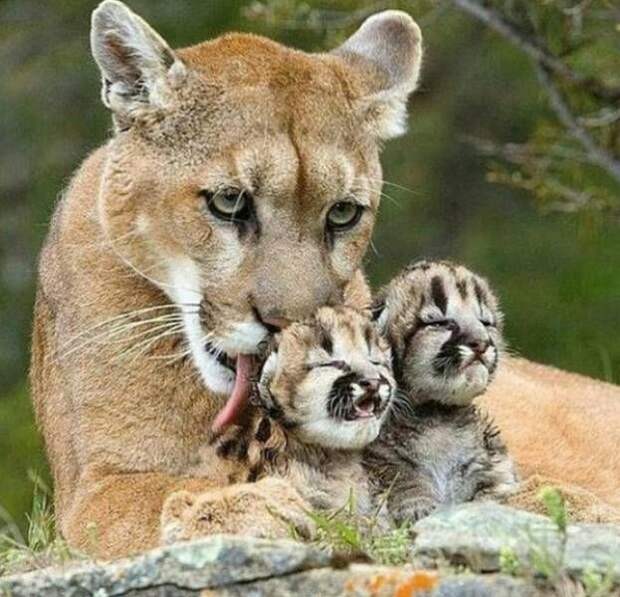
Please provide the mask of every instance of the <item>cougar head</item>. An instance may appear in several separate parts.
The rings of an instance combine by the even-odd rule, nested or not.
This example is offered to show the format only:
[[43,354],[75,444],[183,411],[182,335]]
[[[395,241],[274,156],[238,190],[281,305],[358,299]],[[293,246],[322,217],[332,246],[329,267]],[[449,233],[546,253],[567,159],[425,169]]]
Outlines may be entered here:
[[390,10],[371,17],[343,45],[328,53],[308,54],[254,35],[232,34],[175,51],[142,19],[118,1],[105,0],[92,14],[91,48],[102,75],[102,101],[112,111],[116,132],[108,146],[106,170],[98,194],[98,212],[104,232],[121,259],[160,288],[183,311],[185,335],[205,385],[218,394],[233,393],[220,417],[220,424],[230,423],[247,397],[249,358],[269,333],[291,321],[310,315],[316,307],[340,302],[346,285],[360,265],[373,228],[380,197],[381,171],[378,157],[381,141],[404,131],[407,95],[416,87],[421,59],[421,34],[415,22],[405,13]]

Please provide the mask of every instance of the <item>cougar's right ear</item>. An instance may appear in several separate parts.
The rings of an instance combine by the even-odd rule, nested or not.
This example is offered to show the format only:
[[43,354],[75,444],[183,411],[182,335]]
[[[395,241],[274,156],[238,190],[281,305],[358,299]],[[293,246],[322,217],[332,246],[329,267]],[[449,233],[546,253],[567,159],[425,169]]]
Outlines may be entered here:
[[128,128],[140,116],[164,109],[169,100],[171,90],[185,79],[186,68],[164,40],[142,19],[121,2],[114,0],[105,0],[93,11],[91,29],[91,51],[100,69],[102,77],[102,102],[113,112],[116,125],[122,129]]
[[406,131],[407,109],[407,97],[417,88],[422,58],[422,37],[419,27],[407,13],[395,10],[387,10],[368,17],[354,34],[331,53],[342,57],[355,68],[361,68],[372,82],[368,94],[361,103],[361,110],[365,120],[371,127],[377,137],[381,139],[387,139],[401,135]]

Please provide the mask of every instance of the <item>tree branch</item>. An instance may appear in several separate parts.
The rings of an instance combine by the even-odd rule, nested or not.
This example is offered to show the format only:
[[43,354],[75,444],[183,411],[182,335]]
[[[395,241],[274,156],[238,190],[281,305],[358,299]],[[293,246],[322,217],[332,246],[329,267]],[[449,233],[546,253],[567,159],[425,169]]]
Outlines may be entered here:
[[612,101],[620,99],[620,88],[608,87],[598,80],[588,77],[576,72],[560,59],[550,53],[535,41],[527,37],[516,27],[495,10],[483,6],[475,0],[449,0],[456,7],[479,20],[510,41],[536,62],[555,74],[578,86],[588,87],[590,92],[597,98]]
[[591,162],[606,170],[613,177],[620,183],[620,161],[616,159],[609,153],[599,146],[595,140],[590,134],[578,121],[550,76],[546,68],[537,63],[536,68],[537,75],[542,85],[548,94],[551,106],[557,115],[559,119],[573,137],[580,142],[589,158]]

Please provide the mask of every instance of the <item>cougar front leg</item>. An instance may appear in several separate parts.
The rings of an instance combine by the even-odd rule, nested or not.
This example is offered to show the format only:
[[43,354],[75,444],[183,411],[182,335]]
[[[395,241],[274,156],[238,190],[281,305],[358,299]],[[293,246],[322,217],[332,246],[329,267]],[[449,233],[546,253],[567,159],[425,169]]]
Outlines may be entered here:
[[[266,479],[254,484],[233,485],[223,488],[205,478],[177,477],[160,473],[115,473],[91,470],[80,479],[71,505],[59,521],[60,531],[71,547],[93,557],[109,559],[125,556],[153,548],[165,541],[195,538],[218,532],[227,532],[265,536],[285,536],[290,524],[303,533],[307,533],[303,510],[305,505],[293,488],[281,480]],[[227,519],[227,529],[204,521],[209,518],[207,504],[214,520]],[[190,513],[183,507],[190,495],[194,506]]]
[[236,534],[267,538],[290,538],[293,533],[307,538],[312,534],[311,521],[306,513],[310,508],[295,489],[286,481],[273,477],[266,477],[254,483],[241,483],[197,494],[187,491],[179,491],[172,494],[164,503],[161,520],[161,542],[168,543],[219,533]]

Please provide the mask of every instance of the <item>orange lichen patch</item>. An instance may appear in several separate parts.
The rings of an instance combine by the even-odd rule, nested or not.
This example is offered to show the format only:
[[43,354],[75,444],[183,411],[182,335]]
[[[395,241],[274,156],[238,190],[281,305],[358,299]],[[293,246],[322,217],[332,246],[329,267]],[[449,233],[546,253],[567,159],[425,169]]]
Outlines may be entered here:
[[413,597],[419,589],[427,591],[435,588],[438,582],[438,574],[433,571],[427,571],[423,570],[414,572],[411,576],[397,586],[394,593],[394,597]]
[[368,587],[372,593],[372,594],[376,594],[381,591],[381,590],[385,585],[387,580],[384,575],[378,574],[380,575],[375,575],[370,578],[368,582]]
[[387,571],[389,572],[374,574],[370,577],[360,578],[352,578],[346,581],[343,588],[348,592],[354,592],[363,587],[363,592],[374,597],[393,595],[394,588],[402,581],[403,575],[400,571]]

